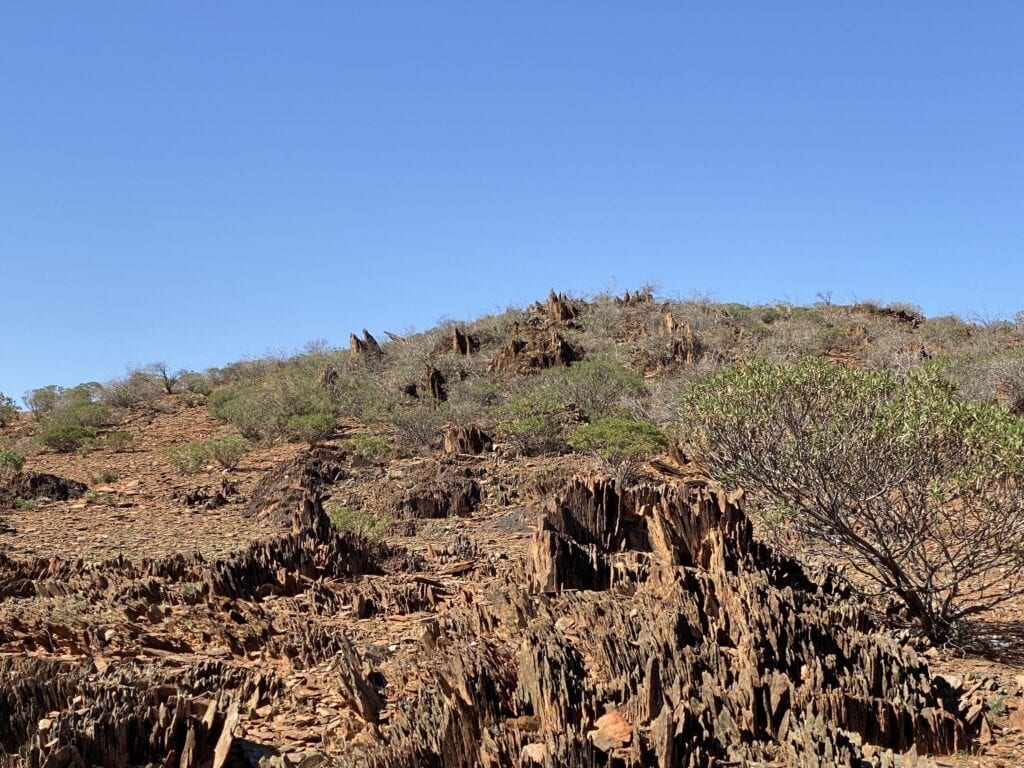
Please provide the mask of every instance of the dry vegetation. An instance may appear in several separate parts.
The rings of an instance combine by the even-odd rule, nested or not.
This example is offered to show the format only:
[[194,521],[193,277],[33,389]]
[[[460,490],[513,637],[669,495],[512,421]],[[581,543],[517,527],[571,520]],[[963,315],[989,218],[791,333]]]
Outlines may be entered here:
[[[16,576],[0,577],[0,649],[19,649],[17,634],[4,634],[4,616],[24,621],[3,590],[24,590],[23,563],[54,554],[96,562],[118,556],[172,556],[198,549],[216,558],[267,535],[286,535],[303,492],[314,489],[331,497],[325,513],[341,535],[399,549],[449,568],[482,561],[482,536],[504,554],[487,577],[517,579],[511,563],[524,554],[522,509],[553,497],[578,470],[609,474],[623,490],[652,482],[713,479],[744,488],[762,540],[803,561],[847,563],[854,591],[876,597],[878,633],[899,628],[922,649],[931,642],[1013,660],[1024,579],[1024,324],[927,317],[910,305],[736,305],[703,299],[669,300],[641,292],[574,299],[552,293],[547,301],[466,322],[446,321],[426,332],[377,339],[364,330],[343,349],[316,342],[297,355],[247,360],[204,372],[172,371],[158,363],[108,383],[36,389],[23,397],[28,413],[18,413],[11,398],[0,396],[0,564]],[[996,706],[962,717],[972,740],[1015,712]],[[599,559],[602,543],[582,538],[558,544]],[[420,611],[440,611],[438,576],[422,576],[436,600]],[[645,532],[619,543],[623,553],[644,548]]]

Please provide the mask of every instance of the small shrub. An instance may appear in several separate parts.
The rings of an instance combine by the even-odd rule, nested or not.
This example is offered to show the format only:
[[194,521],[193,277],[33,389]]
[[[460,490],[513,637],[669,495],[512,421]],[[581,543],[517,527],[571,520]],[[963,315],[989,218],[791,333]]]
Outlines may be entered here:
[[61,423],[96,428],[104,427],[111,423],[111,414],[109,409],[99,402],[80,402],[72,404],[63,405],[49,415],[48,420],[53,423]]
[[308,413],[289,417],[286,426],[286,432],[290,438],[296,441],[305,442],[312,446],[329,439],[333,436],[336,429],[336,422],[334,417],[327,413]]
[[611,359],[578,362],[567,368],[554,368],[543,372],[537,382],[537,395],[548,402],[560,406],[571,403],[578,407],[591,421],[612,415],[620,406],[631,399],[644,397],[647,393],[643,378],[639,373]]
[[244,438],[235,436],[207,441],[206,448],[209,455],[225,469],[234,469],[248,450],[250,445]]
[[119,473],[114,470],[105,469],[91,475],[90,480],[95,484],[105,485],[117,481],[119,478]]
[[257,384],[241,383],[223,388],[212,393],[208,399],[210,409],[213,414],[236,427],[243,437],[252,440],[269,440],[279,432],[281,417],[280,408],[269,391]]
[[195,474],[202,470],[211,458],[208,446],[202,442],[192,442],[184,445],[171,447],[165,450],[165,456],[170,465],[183,474]]
[[24,465],[25,459],[24,454],[9,448],[0,448],[0,478],[11,475],[20,471]]
[[998,694],[989,698],[987,702],[988,709],[993,715],[1002,716],[1006,714],[1008,710],[1006,702],[1006,696],[1002,694]]
[[29,498],[17,498],[14,502],[15,509],[24,510],[33,510],[38,509],[39,505],[38,500]]
[[44,426],[38,434],[37,439],[39,443],[59,453],[71,453],[81,448],[90,446],[98,435],[95,427],[76,424],[58,424]]
[[385,536],[389,528],[389,523],[363,511],[343,506],[333,506],[328,511],[328,515],[335,530],[341,533],[354,533],[369,539],[379,540]]
[[134,441],[134,436],[131,432],[120,430],[109,432],[103,436],[103,442],[106,447],[115,452],[119,453],[127,451],[131,446]]
[[190,391],[184,391],[179,396],[180,402],[189,408],[195,408],[206,404],[208,399],[206,395],[201,393]]
[[657,453],[667,445],[667,437],[654,425],[645,421],[627,418],[605,418],[590,424],[582,425],[575,430],[569,442],[574,449],[596,453],[614,466],[645,459]]
[[512,400],[501,409],[496,429],[499,436],[516,446],[521,452],[527,455],[562,452],[567,446],[564,423],[565,408],[535,396]]
[[443,407],[436,407],[427,403],[413,403],[406,406],[395,406],[385,418],[394,430],[398,450],[414,455],[433,448],[438,442],[444,425],[448,420],[448,410]]
[[209,377],[199,373],[191,372],[183,372],[178,379],[178,384],[183,394],[187,394],[209,396],[213,391],[213,385]]
[[344,440],[341,444],[342,448],[365,460],[377,462],[385,460],[390,453],[390,447],[385,440],[374,435],[364,434],[358,434]]
[[139,404],[152,404],[158,399],[164,391],[161,377],[144,370],[136,370],[130,372],[126,377],[113,380],[104,387],[101,396],[102,401],[108,405],[120,408],[127,408]]
[[0,427],[5,426],[14,420],[18,413],[18,409],[13,399],[0,392]]

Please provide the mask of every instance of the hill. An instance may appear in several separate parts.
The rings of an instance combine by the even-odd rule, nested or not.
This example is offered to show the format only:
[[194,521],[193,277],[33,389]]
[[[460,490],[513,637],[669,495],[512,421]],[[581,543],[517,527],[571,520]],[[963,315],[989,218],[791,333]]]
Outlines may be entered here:
[[345,350],[317,343],[296,356],[243,361],[211,371],[171,373],[158,364],[109,383],[37,389],[25,397],[30,413],[7,412],[0,434],[0,750],[29,765],[585,765],[887,765],[911,751],[957,760],[980,750],[989,765],[1010,765],[1024,745],[1019,638],[1024,606],[1015,598],[978,617],[991,637],[984,648],[942,647],[921,634],[903,605],[854,570],[837,571],[799,526],[774,521],[764,493],[719,486],[710,460],[683,431],[689,391],[748,360],[791,366],[809,358],[902,381],[922,370],[943,380],[950,400],[983,404],[1008,421],[1024,410],[1024,328],[1013,323],[925,317],[911,305],[740,306],[703,300],[667,301],[643,291],[581,300],[556,293],[530,307],[403,336],[353,333]]

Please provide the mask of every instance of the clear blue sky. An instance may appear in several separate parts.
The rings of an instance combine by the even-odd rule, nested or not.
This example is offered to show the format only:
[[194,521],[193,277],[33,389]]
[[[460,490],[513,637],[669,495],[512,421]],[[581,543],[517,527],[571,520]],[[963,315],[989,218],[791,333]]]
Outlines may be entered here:
[[1024,306],[1024,5],[1007,2],[713,2],[376,2],[246,2],[5,3],[0,17],[0,390],[18,397],[31,386],[103,380],[154,359],[199,368],[323,338],[344,344],[349,330],[426,328],[443,315],[467,317],[544,296],[549,287],[580,292],[657,280],[667,292],[709,291],[725,301],[812,300],[815,294],[916,302],[928,312],[1011,314]]

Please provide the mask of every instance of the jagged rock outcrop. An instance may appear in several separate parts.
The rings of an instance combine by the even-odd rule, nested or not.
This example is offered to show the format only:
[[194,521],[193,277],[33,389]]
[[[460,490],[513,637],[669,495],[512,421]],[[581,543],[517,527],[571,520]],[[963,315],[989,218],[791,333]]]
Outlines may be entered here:
[[88,489],[87,484],[53,474],[38,472],[17,472],[0,486],[0,506],[13,503],[17,499],[49,499],[55,501],[63,501],[82,497]]
[[642,289],[631,293],[628,289],[621,297],[615,297],[615,304],[619,306],[628,307],[634,307],[645,304],[650,304],[654,302],[654,297],[651,289]]
[[305,494],[309,492],[317,493],[327,486],[332,485],[346,476],[345,452],[330,446],[318,446],[294,459],[282,462],[262,478],[253,491],[247,509],[247,515],[277,520],[284,524],[291,520],[294,510]]
[[447,382],[441,371],[432,366],[428,366],[425,372],[422,384],[423,390],[430,395],[434,402],[438,403],[446,401],[448,397],[447,388]]
[[[292,501],[292,532],[252,543],[232,555],[211,560],[181,555],[141,563],[0,559],[0,750],[31,767],[79,765],[284,766],[307,760],[345,766],[704,766],[772,764],[783,766],[891,766],[893,752],[951,752],[963,748],[984,718],[962,718],[957,699],[975,701],[947,681],[932,676],[924,659],[887,634],[840,581],[810,573],[756,541],[737,499],[704,482],[622,488],[606,477],[578,476],[536,508],[536,532],[509,556],[487,559],[493,546],[452,535],[449,548],[419,554],[332,528],[318,492],[337,471],[330,454],[318,448],[263,488],[262,498]],[[452,495],[434,510],[460,514]],[[475,478],[455,472],[447,478],[471,488]]]
[[703,345],[689,324],[677,322],[669,310],[662,315],[657,334],[646,340],[643,346],[634,356],[634,363],[649,376],[655,375],[663,371],[692,365],[699,361],[704,353]]
[[569,366],[574,362],[583,359],[583,351],[571,344],[556,329],[547,331],[530,331],[522,337],[515,337],[500,348],[490,362],[488,368],[492,371],[503,371],[513,373],[524,373],[559,366]]
[[381,356],[383,352],[378,342],[372,334],[367,330],[363,328],[363,337],[359,338],[356,334],[351,333],[349,337],[349,343],[350,351],[358,355],[372,358]]
[[466,454],[478,455],[492,449],[493,441],[491,437],[481,430],[480,426],[473,424],[467,425],[449,424],[442,429],[442,453],[449,455]]
[[462,329],[457,326],[454,326],[450,335],[441,341],[434,350],[434,354],[439,355],[451,352],[464,357],[469,357],[478,352],[480,348],[480,342],[479,337],[467,333]]
[[330,388],[336,385],[339,377],[337,369],[332,366],[327,366],[320,370],[318,377],[318,385],[324,388]]

